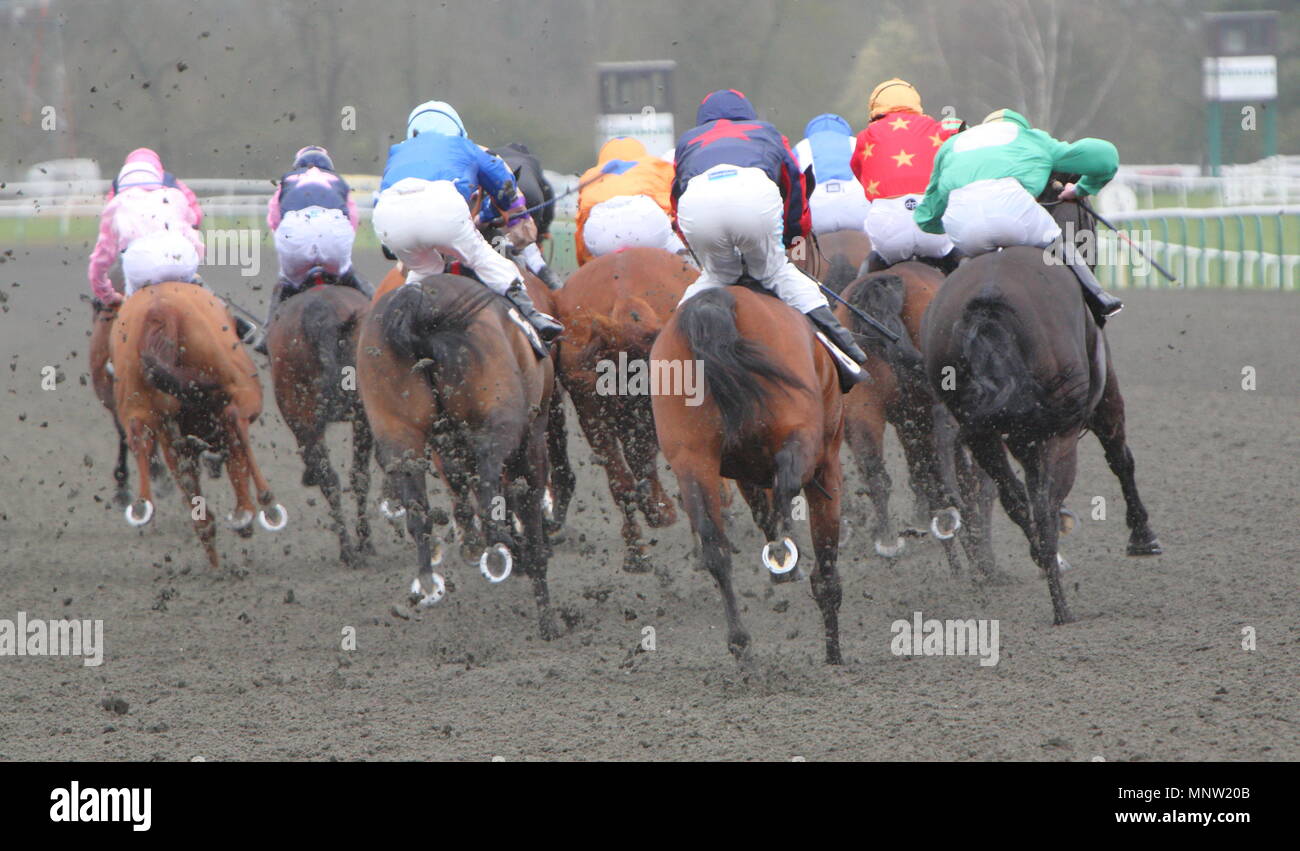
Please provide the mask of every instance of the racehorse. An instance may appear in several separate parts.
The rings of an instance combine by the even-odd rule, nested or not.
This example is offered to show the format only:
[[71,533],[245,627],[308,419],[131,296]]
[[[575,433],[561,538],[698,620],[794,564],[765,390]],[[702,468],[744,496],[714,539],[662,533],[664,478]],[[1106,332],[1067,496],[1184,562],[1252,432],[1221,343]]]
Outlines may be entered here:
[[864,231],[845,229],[821,234],[792,248],[790,252],[791,260],[803,271],[837,293],[842,293],[843,289],[864,272],[867,259],[871,251],[871,241]]
[[687,287],[699,274],[698,270],[673,253],[658,248],[636,247],[594,258],[571,276],[563,289],[554,293],[556,316],[567,329],[558,341],[557,360],[558,375],[573,403],[582,429],[600,464],[604,467],[613,499],[623,513],[624,571],[642,572],[651,566],[635,511],[639,508],[651,528],[661,528],[676,522],[676,509],[659,480],[653,414],[647,385],[644,393],[619,392],[616,371],[621,363],[626,365],[629,387],[633,370],[644,367],[649,375],[651,345]]
[[[548,532],[555,536],[563,528],[576,486],[576,475],[568,458],[567,439],[567,421],[561,385],[557,384],[552,398],[547,429],[547,439],[551,480],[546,493],[544,502]],[[520,272],[526,288],[536,307],[551,316],[556,316],[555,294],[543,282],[530,272],[522,268]],[[372,305],[377,303],[382,296],[402,285],[405,281],[406,271],[399,263],[390,270],[381,281],[372,299]],[[552,344],[552,361],[557,346]]]
[[884,462],[883,441],[886,423],[893,425],[903,449],[919,509],[924,505],[931,533],[942,543],[954,574],[960,567],[952,540],[968,514],[970,531],[961,539],[967,554],[984,575],[993,571],[993,557],[983,520],[991,508],[992,494],[988,479],[974,479],[955,441],[955,423],[931,390],[919,349],[923,315],[946,277],[937,268],[923,262],[907,261],[854,280],[841,295],[860,311],[881,321],[899,336],[898,344],[887,344],[843,303],[835,308],[841,321],[864,340],[868,359],[865,368],[871,379],[855,386],[845,400],[845,437],[866,483],[876,518],[873,543],[878,554],[889,559],[900,556],[906,540],[896,532],[889,510],[891,482]]
[[[433,570],[442,560],[442,544],[434,541],[425,480],[427,458],[431,457],[452,494],[458,522],[467,537],[480,535],[485,546],[478,561],[481,573],[494,584],[509,578],[517,553],[522,571],[532,579],[542,638],[551,639],[559,632],[550,604],[546,576],[549,547],[543,518],[543,500],[548,481],[547,424],[555,379],[551,359],[538,360],[522,330],[526,323],[506,302],[476,282],[460,275],[438,274],[417,285],[401,286],[380,297],[362,324],[358,344],[358,383],[375,440],[376,454],[386,476],[385,491],[406,516],[406,529],[416,543],[418,566],[410,591],[418,606],[431,606],[445,596],[445,582]],[[526,482],[522,491],[508,486],[520,477]],[[510,517],[518,519],[521,535],[516,539]]]
[[[935,297],[927,313],[922,334],[926,375],[959,424],[961,439],[997,485],[1003,507],[1029,539],[1032,557],[1047,579],[1056,625],[1072,621],[1059,574],[1069,565],[1057,550],[1060,531],[1071,528],[1073,517],[1062,507],[1075,479],[1078,439],[1085,429],[1095,432],[1126,499],[1129,555],[1153,555],[1162,552],[1136,488],[1133,456],[1126,443],[1124,405],[1106,338],[1083,303],[1079,285],[1067,267],[1049,261],[1044,249],[1012,246],[965,260]],[[1069,219],[1078,205],[1061,201],[1053,215]],[[1008,448],[1025,472],[1022,484],[1007,461]]]
[[200,451],[209,450],[228,454],[227,472],[236,498],[236,509],[229,518],[232,527],[243,537],[251,536],[255,506],[248,488],[251,479],[261,508],[255,514],[263,527],[274,532],[287,525],[287,511],[276,502],[254,458],[248,428],[261,415],[262,393],[255,367],[236,336],[232,316],[212,292],[191,283],[167,282],[140,289],[123,303],[111,330],[110,353],[115,372],[114,397],[117,420],[122,424],[137,465],[140,481],[138,498],[124,510],[130,526],[146,525],[154,514],[149,465],[156,445],[181,489],[211,567],[219,567],[213,521],[200,494],[198,468]]
[[742,625],[732,579],[730,546],[721,515],[722,477],[734,479],[768,541],[762,552],[762,562],[774,576],[785,576],[797,568],[799,553],[792,536],[792,501],[802,491],[806,499],[816,560],[810,586],[823,615],[826,663],[841,664],[838,617],[842,591],[837,570],[842,476],[839,458],[843,405],[837,370],[829,354],[818,341],[810,324],[780,300],[744,285],[713,288],[692,297],[673,314],[651,348],[651,361],[680,365],[683,370],[701,362],[707,391],[695,406],[690,396],[661,386],[652,398],[658,442],[677,477],[685,509],[700,546],[703,563],[718,584],[724,602],[730,651],[742,664],[750,661],[750,636]]
[[[366,509],[369,487],[369,467],[373,440],[356,385],[356,345],[359,323],[369,309],[369,299],[354,288],[330,285],[309,274],[308,287],[284,301],[275,312],[266,334],[273,387],[278,408],[296,440],[304,463],[303,486],[318,486],[328,503],[332,525],[339,539],[341,561],[352,566],[361,554],[374,552]],[[353,458],[351,484],[357,507],[356,548],[352,543],[342,509],[339,478],[331,464],[325,438],[329,422],[351,422]]]
[[[111,329],[118,313],[117,306],[107,307],[96,302],[93,308],[91,333],[88,354],[91,383],[96,396],[112,417],[118,437],[118,455],[114,470],[115,487],[114,503],[123,508],[130,503],[128,461],[129,451],[125,432],[117,417],[114,393],[114,380],[110,365],[110,339]],[[150,463],[151,477],[157,482],[160,492],[170,484],[165,468],[154,455]]]

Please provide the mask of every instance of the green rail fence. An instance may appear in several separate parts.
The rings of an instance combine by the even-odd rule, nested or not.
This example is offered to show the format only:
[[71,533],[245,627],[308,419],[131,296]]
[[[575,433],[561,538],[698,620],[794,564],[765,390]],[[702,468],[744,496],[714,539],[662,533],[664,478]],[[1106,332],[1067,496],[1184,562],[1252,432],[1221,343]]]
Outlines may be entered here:
[[1117,288],[1163,288],[1167,287],[1300,290],[1300,206],[1254,206],[1207,208],[1170,208],[1137,211],[1107,216],[1137,245],[1178,279],[1173,284],[1147,265],[1125,241],[1106,229],[1098,229],[1098,277],[1105,285]]

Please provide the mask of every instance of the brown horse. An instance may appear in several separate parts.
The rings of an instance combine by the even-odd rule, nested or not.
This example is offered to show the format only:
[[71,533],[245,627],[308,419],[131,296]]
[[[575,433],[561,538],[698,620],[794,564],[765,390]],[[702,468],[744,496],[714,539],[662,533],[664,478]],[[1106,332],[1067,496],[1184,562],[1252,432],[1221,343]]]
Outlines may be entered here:
[[213,522],[199,491],[198,461],[202,449],[228,453],[227,470],[236,499],[236,511],[230,515],[231,526],[244,537],[251,535],[255,507],[248,487],[251,478],[261,507],[256,516],[265,529],[276,531],[287,525],[287,512],[275,500],[253,456],[248,427],[261,413],[262,393],[255,367],[236,336],[232,316],[212,292],[190,283],[168,282],[142,288],[123,303],[112,329],[109,349],[115,375],[114,397],[117,420],[122,424],[138,468],[140,488],[137,500],[126,508],[126,519],[133,527],[147,524],[154,514],[149,465],[156,445],[183,493],[211,567],[219,567]]
[[[548,482],[547,425],[555,377],[551,359],[538,360],[518,323],[526,322],[505,301],[466,276],[439,274],[417,285],[401,286],[380,297],[363,323],[358,343],[358,379],[365,410],[375,437],[378,460],[386,475],[385,491],[406,517],[406,526],[417,547],[417,575],[410,587],[418,606],[430,606],[445,596],[445,582],[432,569],[442,561],[442,544],[434,541],[425,477],[430,456],[452,494],[457,519],[466,536],[481,537],[480,571],[493,584],[510,576],[517,553],[522,570],[532,579],[542,637],[549,639],[558,634],[546,580],[549,550],[542,504]],[[510,517],[518,520],[521,536],[515,536]],[[523,491],[509,486],[518,478],[524,479]]]
[[[996,482],[1003,507],[1027,536],[1034,561],[1047,579],[1057,625],[1072,621],[1059,574],[1068,565],[1058,551],[1059,532],[1070,524],[1062,505],[1075,480],[1078,440],[1084,430],[1092,430],[1101,442],[1111,470],[1120,481],[1127,506],[1128,555],[1150,555],[1162,552],[1135,485],[1133,456],[1126,444],[1123,401],[1105,336],[1084,305],[1078,283],[1067,267],[1048,262],[1043,249],[1015,246],[971,258],[949,277],[926,313],[922,337],[926,371],[934,387],[960,425],[962,439],[980,465]],[[1024,469],[1025,481],[1022,485],[1005,456],[1008,448]]]
[[[352,566],[360,554],[374,553],[366,511],[369,488],[369,467],[373,440],[356,385],[356,347],[359,325],[371,303],[360,291],[347,287],[317,284],[287,299],[277,309],[268,330],[267,341],[274,393],[279,410],[296,440],[304,463],[303,486],[318,486],[328,503],[332,525],[339,539],[341,561]],[[328,423],[351,422],[353,457],[351,484],[357,507],[356,533],[357,543],[354,549],[343,514],[339,479],[330,462],[325,437]]]
[[786,576],[797,567],[798,550],[792,537],[793,500],[802,491],[807,501],[816,565],[810,583],[824,621],[826,663],[841,664],[838,623],[841,588],[836,566],[839,538],[841,487],[840,449],[843,405],[836,368],[808,322],[777,298],[743,286],[711,288],[693,297],[673,314],[651,349],[651,362],[693,370],[701,363],[707,392],[701,400],[676,389],[659,386],[652,400],[659,443],[678,480],[684,505],[701,548],[703,562],[717,583],[723,598],[728,627],[728,647],[740,662],[748,661],[750,637],[742,624],[732,580],[731,550],[721,515],[722,476],[735,480],[766,540],[761,559],[774,576]]
[[[576,485],[576,477],[568,457],[567,438],[567,421],[561,386],[557,383],[550,408],[547,436],[551,480],[546,491],[544,503],[548,532],[556,535],[563,527]],[[521,267],[521,274],[526,288],[536,308],[554,317],[557,309],[554,293],[537,277]],[[406,276],[405,268],[399,263],[384,276],[372,299],[372,305],[377,304],[380,298],[403,284]],[[381,510],[393,520],[401,516],[389,511],[389,502],[381,504]],[[555,360],[557,344],[552,346],[552,360]]]
[[843,289],[862,274],[872,247],[869,237],[862,230],[840,230],[820,234],[808,241],[798,244],[790,250],[791,261],[803,271],[837,293],[842,293]]
[[856,385],[845,401],[845,436],[864,478],[876,516],[874,543],[877,554],[890,559],[902,554],[906,539],[897,534],[889,510],[891,482],[885,466],[883,444],[885,425],[892,424],[904,450],[919,516],[924,512],[931,533],[941,541],[954,574],[960,567],[952,540],[966,516],[968,532],[961,538],[968,555],[984,575],[994,571],[993,556],[986,532],[992,497],[991,482],[976,474],[956,441],[956,424],[931,390],[919,349],[923,315],[946,278],[939,270],[923,262],[907,261],[856,280],[841,293],[848,303],[885,324],[899,336],[898,344],[888,344],[842,303],[835,309],[842,322],[866,341],[868,381]]
[[582,429],[600,464],[604,467],[613,499],[623,512],[624,570],[637,573],[649,568],[649,560],[636,512],[639,507],[651,529],[676,523],[676,509],[659,480],[653,414],[648,388],[645,393],[620,393],[616,375],[619,363],[625,363],[629,380],[633,371],[648,366],[651,346],[685,290],[700,272],[680,257],[663,249],[636,247],[595,258],[570,276],[564,288],[554,294],[556,317],[567,329],[558,342],[557,361],[559,378],[573,402]]

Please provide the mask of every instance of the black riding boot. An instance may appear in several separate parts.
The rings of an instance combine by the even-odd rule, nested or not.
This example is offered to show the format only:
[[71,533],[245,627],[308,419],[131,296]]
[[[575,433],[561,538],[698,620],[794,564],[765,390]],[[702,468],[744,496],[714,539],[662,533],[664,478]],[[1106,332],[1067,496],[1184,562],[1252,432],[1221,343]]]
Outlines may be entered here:
[[882,271],[890,267],[886,260],[877,252],[873,250],[869,253],[864,265],[864,273],[870,273]]
[[937,265],[946,275],[951,275],[958,267],[963,255],[957,248],[953,248],[947,254],[940,258]]
[[264,355],[268,355],[266,333],[269,328],[272,319],[279,304],[287,298],[288,282],[282,278],[276,282],[271,294],[266,320],[263,325],[257,341],[253,347],[254,351]]
[[527,291],[520,282],[515,282],[508,289],[505,295],[519,310],[522,315],[535,328],[542,340],[548,343],[564,331],[563,326],[552,317],[538,310],[533,303]]
[[831,341],[853,360],[860,365],[864,364],[867,357],[855,341],[851,333],[843,327],[828,306],[820,306],[806,314],[815,325],[829,337]]
[[534,273],[550,290],[555,291],[561,289],[564,284],[563,279],[548,266],[544,264]]
[[368,298],[373,298],[374,293],[374,289],[372,285],[358,274],[356,273],[355,268],[350,268],[349,270],[338,277],[336,283],[338,285],[350,287],[357,290]]
[[1067,264],[1081,285],[1085,302],[1091,312],[1098,327],[1103,327],[1107,319],[1116,314],[1122,309],[1123,305],[1121,300],[1104,291],[1091,270],[1084,262],[1076,258]]

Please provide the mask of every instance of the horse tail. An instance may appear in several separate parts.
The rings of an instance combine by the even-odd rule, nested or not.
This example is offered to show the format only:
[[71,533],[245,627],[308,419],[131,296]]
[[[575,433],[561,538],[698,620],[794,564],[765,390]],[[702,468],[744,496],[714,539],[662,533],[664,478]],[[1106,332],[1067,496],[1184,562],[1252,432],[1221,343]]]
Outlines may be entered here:
[[852,306],[874,318],[898,336],[897,342],[890,341],[879,332],[850,312],[850,330],[864,338],[865,347],[880,356],[900,379],[905,380],[913,388],[929,388],[922,355],[913,342],[902,318],[906,292],[906,283],[899,275],[890,273],[876,273],[865,278],[850,291],[847,299]]
[[183,400],[193,400],[219,388],[219,384],[210,376],[183,363],[182,357],[180,316],[176,309],[155,301],[148,309],[142,321],[140,356],[144,380],[159,391]]
[[1014,313],[999,301],[972,302],[956,331],[967,374],[957,378],[958,406],[964,425],[977,430],[1028,431],[1049,435],[1082,425],[1086,418],[1086,393],[1073,392],[1077,384],[1073,369],[1067,367],[1047,381],[1040,380],[1034,373],[1013,327]]
[[403,286],[391,295],[380,319],[383,338],[394,353],[426,367],[426,374],[438,373],[443,383],[454,385],[460,384],[471,360],[480,355],[469,331],[474,317],[495,298],[495,293],[480,285],[466,286],[458,293],[439,293],[424,288],[427,284],[419,286]]
[[769,392],[757,379],[764,379],[776,385],[797,389],[803,389],[803,383],[788,370],[771,359],[765,346],[740,335],[735,318],[735,296],[728,287],[714,287],[692,297],[678,312],[677,323],[693,356],[702,362],[706,389],[710,393],[722,419],[724,448],[734,447],[757,420],[761,404],[767,399]]

